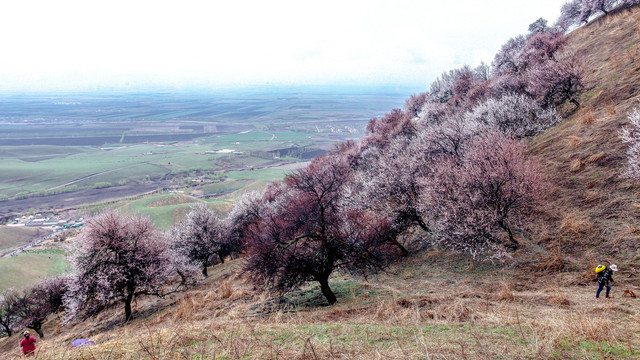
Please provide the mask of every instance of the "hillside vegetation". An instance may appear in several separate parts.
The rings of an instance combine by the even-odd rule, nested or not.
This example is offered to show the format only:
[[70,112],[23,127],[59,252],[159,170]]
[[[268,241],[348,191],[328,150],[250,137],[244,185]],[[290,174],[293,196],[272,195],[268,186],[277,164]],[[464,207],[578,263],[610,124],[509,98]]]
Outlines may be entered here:
[[[133,318],[124,323],[121,302],[85,319],[81,316],[61,321],[65,313],[49,316],[42,330],[47,337],[38,340],[38,359],[582,359],[640,359],[640,312],[636,298],[621,296],[624,289],[639,293],[640,233],[639,183],[623,176],[626,167],[625,146],[619,138],[619,131],[628,124],[627,113],[638,104],[640,93],[640,7],[609,12],[572,32],[567,38],[554,38],[533,28],[531,37],[512,40],[511,45],[535,39],[551,46],[551,55],[528,67],[530,72],[515,70],[506,60],[499,76],[488,78],[488,70],[463,68],[443,75],[429,93],[410,98],[404,111],[395,110],[382,119],[373,119],[361,144],[347,143],[278,184],[269,185],[264,195],[241,198],[228,218],[247,226],[231,226],[229,239],[250,238],[247,258],[231,256],[208,269],[208,278],[185,291],[159,297],[139,295],[133,302]],[[478,113],[474,96],[488,97],[486,108],[492,107],[491,91],[522,87],[521,80],[531,75],[544,75],[546,60],[553,66],[571,57],[570,70],[582,67],[582,91],[570,92],[560,99],[544,85],[525,86],[544,106],[511,94],[497,98],[502,106],[526,109],[532,122],[521,125],[480,116],[484,122],[512,133],[507,137],[494,131],[468,143],[475,151],[427,169],[411,164],[408,149],[426,144],[420,140],[434,134],[454,143],[451,156],[458,156],[457,139],[444,127],[431,132],[432,123],[451,121],[448,125],[464,127],[455,115],[456,111],[473,120]],[[524,187],[530,191],[516,213],[497,219],[476,208],[454,208],[462,198],[477,202],[475,188],[492,184],[475,179],[499,177],[481,166],[498,155],[512,162],[509,173],[524,186],[507,188],[519,200]],[[595,300],[595,265],[615,263],[619,266],[612,299]],[[426,204],[402,185],[409,170],[428,179],[433,168],[437,181],[417,184],[426,188],[451,190],[429,193],[433,202]],[[175,195],[151,199],[145,205],[182,206],[196,199]],[[0,350],[18,359],[17,334],[0,342]],[[384,189],[389,182],[399,186],[381,201],[371,189]],[[97,345],[74,349],[69,343],[78,338],[91,338]],[[87,304],[75,304],[75,311],[105,305],[88,298]],[[202,209],[204,222],[227,223]],[[318,275],[309,265],[334,266]],[[348,196],[340,206],[330,203],[338,194]],[[212,242],[226,247],[225,238],[216,233]],[[468,91],[474,81],[479,85],[475,93]],[[330,245],[334,241],[345,245],[338,250]],[[347,170],[355,164],[359,167],[355,174]],[[442,213],[422,213],[424,207]],[[477,204],[488,208],[491,199]],[[84,240],[94,240],[86,229]],[[510,55],[506,44],[501,54]],[[253,206],[261,201],[270,207]],[[378,166],[364,166],[367,160]],[[480,227],[473,220],[486,221]]]
[[581,107],[558,126],[535,138],[529,152],[543,161],[547,172],[557,190],[546,212],[545,229],[549,247],[555,246],[570,255],[563,259],[572,264],[574,269],[589,268],[597,263],[617,262],[623,265],[624,271],[633,280],[635,285],[640,285],[637,272],[640,258],[640,227],[640,203],[638,199],[639,184],[635,181],[624,177],[626,162],[625,153],[626,147],[617,135],[628,122],[627,117],[633,107],[639,106],[640,94],[640,11],[636,8],[598,18],[588,25],[574,31],[569,38],[568,51],[575,52],[579,58],[584,59],[586,90],[582,97]]

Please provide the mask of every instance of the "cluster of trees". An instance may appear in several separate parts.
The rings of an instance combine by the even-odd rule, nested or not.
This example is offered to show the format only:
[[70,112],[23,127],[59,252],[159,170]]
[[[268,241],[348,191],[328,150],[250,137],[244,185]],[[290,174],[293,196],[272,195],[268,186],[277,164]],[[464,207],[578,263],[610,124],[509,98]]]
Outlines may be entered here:
[[0,334],[11,336],[13,332],[20,328],[30,328],[37,332],[40,337],[44,337],[42,330],[43,323],[49,315],[56,313],[64,308],[63,299],[67,289],[69,279],[64,277],[57,277],[48,279],[33,287],[20,291],[10,289],[3,291],[0,295]]
[[640,0],[570,0],[563,5],[561,9],[561,14],[557,24],[559,28],[565,31],[572,26],[578,26],[583,23],[588,23],[592,17],[601,13],[606,15],[615,8],[620,7],[629,7],[640,4]]
[[287,176],[283,182],[270,185],[262,196],[253,195],[234,208],[235,217],[242,220],[242,225],[235,225],[248,256],[245,268],[259,284],[273,290],[284,292],[311,281],[317,283],[330,304],[337,300],[328,283],[329,276],[338,269],[364,274],[374,272],[417,248],[434,244],[478,256],[499,257],[518,247],[517,233],[523,230],[528,219],[544,201],[549,187],[536,160],[527,157],[524,140],[556,124],[561,119],[555,108],[568,102],[578,106],[578,95],[582,88],[582,73],[578,60],[561,52],[566,36],[541,19],[531,24],[529,33],[509,40],[496,56],[492,65],[466,66],[445,73],[432,84],[428,92],[411,96],[403,109],[394,109],[383,117],[371,119],[361,143],[347,142],[339,144],[326,155],[317,158],[304,170]]
[[207,266],[223,261],[227,257],[241,251],[237,240],[241,238],[229,225],[228,219],[220,219],[215,212],[199,203],[192,208],[186,219],[167,232],[160,232],[146,216],[125,216],[113,211],[107,211],[87,222],[79,237],[71,258],[74,270],[71,275],[47,280],[32,288],[23,291],[7,290],[0,294],[0,332],[10,336],[16,329],[26,327],[33,329],[43,338],[42,326],[48,315],[64,310],[68,318],[79,317],[86,318],[116,304],[124,306],[125,322],[132,318],[132,302],[140,295],[166,296],[196,283],[202,275],[207,276]]

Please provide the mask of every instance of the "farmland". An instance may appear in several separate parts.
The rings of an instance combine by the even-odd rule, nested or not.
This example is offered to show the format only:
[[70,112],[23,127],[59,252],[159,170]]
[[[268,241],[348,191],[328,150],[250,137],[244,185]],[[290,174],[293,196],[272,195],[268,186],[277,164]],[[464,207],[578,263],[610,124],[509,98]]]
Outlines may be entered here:
[[274,91],[258,89],[229,92],[187,92],[48,94],[0,94],[0,216],[5,218],[32,209],[74,208],[86,204],[163,189],[180,190],[195,196],[219,196],[259,182],[264,183],[283,176],[292,164],[306,161],[330,148],[334,142],[361,136],[369,118],[382,115],[390,109],[401,106],[409,90],[395,90],[364,94],[337,89],[329,91],[282,89]]
[[0,254],[2,254],[5,250],[26,245],[37,239],[48,235],[51,231],[36,227],[14,227],[0,226]]

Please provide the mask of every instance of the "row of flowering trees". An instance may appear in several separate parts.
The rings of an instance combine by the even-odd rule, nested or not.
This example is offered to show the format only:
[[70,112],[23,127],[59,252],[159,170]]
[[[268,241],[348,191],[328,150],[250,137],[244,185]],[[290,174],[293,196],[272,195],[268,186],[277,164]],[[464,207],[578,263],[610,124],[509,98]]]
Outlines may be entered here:
[[583,23],[588,23],[591,18],[596,15],[601,14],[607,15],[610,11],[618,7],[629,7],[637,5],[640,5],[640,0],[570,0],[563,5],[561,9],[561,14],[557,24],[561,29],[565,30],[573,26],[577,26]]
[[64,307],[70,316],[91,316],[116,303],[124,307],[125,321],[132,319],[132,302],[140,295],[163,296],[185,288],[207,274],[207,266],[224,262],[226,257],[244,254],[244,271],[264,289],[284,292],[315,281],[330,305],[338,301],[329,284],[329,278],[337,270],[368,275],[424,246],[435,245],[480,256],[499,257],[520,246],[517,236],[544,201],[549,187],[537,162],[526,155],[526,139],[552,126],[560,120],[555,107],[566,104],[578,105],[578,95],[583,86],[579,61],[563,52],[564,32],[541,19],[530,25],[528,34],[510,39],[495,57],[491,66],[465,67],[446,72],[432,84],[429,91],[409,97],[403,110],[395,109],[383,117],[371,119],[361,142],[338,143],[329,153],[313,160],[308,167],[268,186],[263,193],[250,192],[238,201],[224,220],[204,205],[195,205],[187,218],[165,233],[156,229],[147,217],[128,217],[109,211],[89,221],[80,236],[72,256],[74,273],[61,283],[55,295],[49,295],[49,282],[23,293],[6,293],[0,303],[0,324],[8,334],[19,324],[39,329],[47,315]]
[[582,86],[581,68],[578,60],[562,52],[565,35],[541,19],[532,24],[528,34],[510,40],[496,56],[492,66],[482,65],[474,69],[467,66],[445,73],[432,84],[429,92],[411,96],[403,109],[395,109],[381,118],[373,118],[367,126],[365,136],[359,143],[349,142],[339,144],[326,155],[316,158],[306,169],[287,176],[283,182],[269,185],[262,197],[254,195],[251,201],[245,200],[232,210],[239,219],[250,219],[237,227],[247,253],[246,269],[259,284],[276,291],[287,291],[308,282],[316,282],[330,304],[337,300],[329,285],[329,276],[337,270],[367,274],[375,271],[418,248],[434,244],[478,256],[499,257],[520,246],[517,236],[544,201],[549,188],[538,164],[526,155],[526,139],[556,124],[560,119],[555,107],[566,104],[579,105],[578,96]]
[[239,237],[229,236],[226,222],[218,217],[214,211],[201,204],[193,207],[187,218],[168,232],[160,232],[146,216],[125,216],[113,211],[108,211],[88,221],[70,253],[74,271],[71,275],[47,280],[24,291],[7,290],[0,294],[0,331],[10,336],[16,328],[28,327],[34,330],[43,338],[42,326],[48,315],[65,310],[68,318],[92,316],[115,304],[122,304],[125,315],[124,320],[129,321],[133,316],[132,303],[140,295],[166,296],[196,283],[202,275],[207,276],[206,267],[240,250],[232,240]]

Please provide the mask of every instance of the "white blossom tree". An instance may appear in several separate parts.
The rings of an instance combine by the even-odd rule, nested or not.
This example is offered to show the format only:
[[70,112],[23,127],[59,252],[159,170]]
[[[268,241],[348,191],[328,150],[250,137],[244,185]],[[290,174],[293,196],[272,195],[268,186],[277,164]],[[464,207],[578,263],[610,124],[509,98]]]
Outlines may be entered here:
[[629,146],[626,152],[627,164],[626,176],[627,175],[640,181],[640,106],[632,110],[632,112],[627,116],[630,122],[630,126],[623,128],[620,134],[621,139]]

